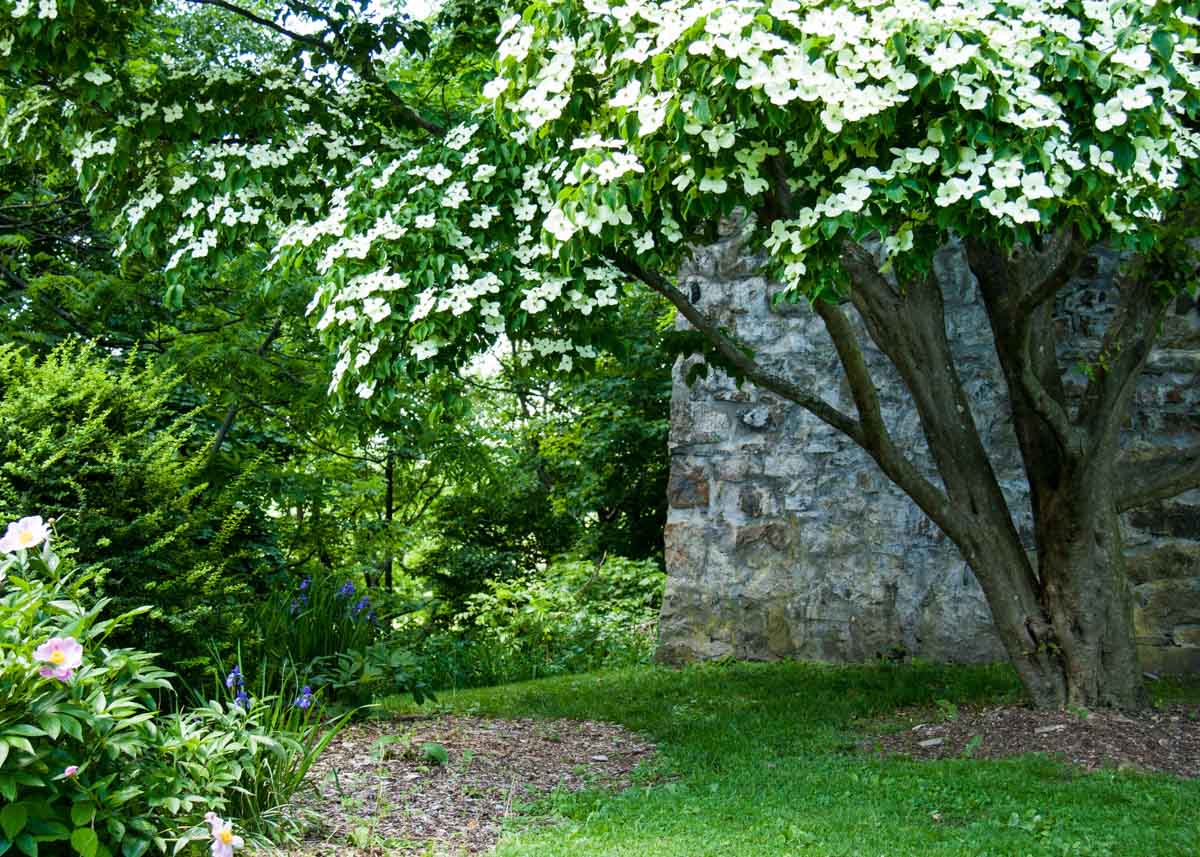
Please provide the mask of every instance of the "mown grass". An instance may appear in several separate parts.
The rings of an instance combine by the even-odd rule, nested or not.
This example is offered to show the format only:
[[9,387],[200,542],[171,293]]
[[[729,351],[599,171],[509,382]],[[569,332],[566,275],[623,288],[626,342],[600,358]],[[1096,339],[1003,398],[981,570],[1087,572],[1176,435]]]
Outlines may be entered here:
[[[1111,770],[1085,775],[1055,760],[1037,756],[1004,761],[962,759],[919,763],[903,759],[881,760],[857,749],[866,725],[904,706],[1018,699],[1012,673],[1003,667],[955,668],[924,665],[840,667],[798,663],[701,665],[677,671],[654,666],[443,694],[438,703],[455,712],[500,717],[557,717],[614,721],[651,738],[660,746],[657,758],[639,771],[635,787],[621,793],[557,794],[524,807],[522,821],[501,840],[497,857],[548,857],[590,855],[653,857],[904,857],[1187,857],[1200,854],[1200,782]],[[1200,703],[1200,683],[1155,685],[1157,698]],[[397,711],[411,708],[394,699],[390,707]]]

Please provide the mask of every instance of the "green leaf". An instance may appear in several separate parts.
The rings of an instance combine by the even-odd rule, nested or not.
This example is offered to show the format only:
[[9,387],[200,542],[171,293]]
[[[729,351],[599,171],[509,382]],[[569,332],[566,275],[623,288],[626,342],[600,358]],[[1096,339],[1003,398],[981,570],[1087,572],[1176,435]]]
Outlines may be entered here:
[[1136,151],[1130,142],[1123,138],[1118,138],[1113,144],[1112,148],[1113,154],[1113,163],[1116,168],[1124,172],[1130,169],[1136,157]]
[[53,841],[69,839],[70,829],[60,822],[56,821],[40,821],[36,819],[32,819],[29,824],[30,830],[36,836],[39,841]]
[[0,813],[0,827],[8,838],[13,839],[24,829],[28,819],[28,812],[24,804],[10,803]]
[[3,739],[7,744],[15,749],[19,749],[31,755],[34,755],[34,748],[27,738],[16,736],[8,736]]
[[38,845],[35,839],[27,833],[23,833],[16,837],[15,843],[19,849],[29,857],[37,857],[38,853]]
[[1169,32],[1164,30],[1158,30],[1151,38],[1150,42],[1152,50],[1165,62],[1169,61],[1173,53],[1174,47],[1174,40]]
[[122,842],[121,851],[124,857],[141,857],[148,849],[150,845],[150,840],[139,838],[127,838]]
[[0,857],[5,854],[11,849],[13,842],[3,836],[0,836]]
[[9,749],[8,744],[4,742],[0,742],[0,768],[2,768],[7,757],[9,753]]
[[90,827],[79,827],[71,834],[71,844],[75,851],[83,857],[95,857],[99,843],[96,833]]
[[75,826],[80,827],[89,824],[95,815],[95,809],[94,804],[90,801],[82,800],[84,801],[77,801],[72,805],[70,813],[72,822]]
[[59,721],[64,731],[73,738],[78,741],[82,741],[82,731],[79,721],[72,716],[63,714],[59,716]]
[[39,722],[46,735],[53,740],[57,740],[61,732],[61,724],[59,718],[53,715],[47,715],[40,718]]
[[28,724],[15,724],[6,728],[4,735],[18,735],[28,737],[43,737],[46,733],[42,730]]

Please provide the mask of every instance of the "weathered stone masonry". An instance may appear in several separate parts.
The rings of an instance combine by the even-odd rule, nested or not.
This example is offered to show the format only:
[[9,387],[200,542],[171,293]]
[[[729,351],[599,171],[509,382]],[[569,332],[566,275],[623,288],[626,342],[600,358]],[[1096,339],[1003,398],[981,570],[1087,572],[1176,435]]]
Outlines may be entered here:
[[[689,388],[683,380],[697,357],[677,363],[672,407],[670,505],[666,534],[668,582],[661,615],[659,658],[674,661],[732,656],[747,659],[802,658],[853,662],[900,651],[942,661],[975,663],[1004,657],[982,592],[957,550],[906,496],[886,480],[866,454],[797,406],[747,385],[740,389],[718,370]],[[848,413],[854,405],[821,322],[803,305],[770,305],[774,289],[758,274],[734,235],[698,252],[681,282],[701,308],[731,329],[769,366],[789,372]],[[1200,491],[1125,515],[1125,539],[1136,596],[1140,652],[1148,670],[1200,670]],[[1033,533],[1019,455],[1008,421],[1004,384],[974,281],[960,250],[947,247],[936,261],[959,369],[974,404],[974,414],[1022,533]],[[1184,298],[1170,318],[1141,382],[1126,443],[1194,443],[1200,436],[1200,313]],[[1070,365],[1101,337],[1112,305],[1105,299],[1115,260],[1103,253],[1091,257],[1087,280],[1066,289],[1058,313],[1065,365]],[[936,479],[916,415],[885,357],[870,347],[865,333],[860,337],[880,389],[886,420],[899,447],[912,450],[928,475]]]

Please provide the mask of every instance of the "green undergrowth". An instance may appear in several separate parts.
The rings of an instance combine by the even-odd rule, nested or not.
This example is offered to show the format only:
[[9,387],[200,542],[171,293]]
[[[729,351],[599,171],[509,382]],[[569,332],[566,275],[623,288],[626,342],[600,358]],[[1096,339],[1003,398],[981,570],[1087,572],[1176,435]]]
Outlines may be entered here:
[[[622,792],[557,793],[526,806],[497,849],[496,857],[573,857],[581,854],[668,857],[939,857],[1187,857],[1200,854],[1200,782],[1107,769],[1087,775],[1044,755],[1001,761],[962,759],[920,763],[904,759],[881,760],[857,748],[862,737],[901,707],[1016,701],[1020,696],[1011,671],[1003,667],[951,668],[919,664],[834,667],[800,663],[706,665],[679,670],[644,667],[442,694],[438,704],[455,713],[499,717],[577,718],[617,722],[657,742],[659,754],[636,772],[634,787]],[[1200,682],[1154,685],[1155,702],[1187,702],[1200,708]],[[409,704],[394,698],[390,710],[409,711]]]

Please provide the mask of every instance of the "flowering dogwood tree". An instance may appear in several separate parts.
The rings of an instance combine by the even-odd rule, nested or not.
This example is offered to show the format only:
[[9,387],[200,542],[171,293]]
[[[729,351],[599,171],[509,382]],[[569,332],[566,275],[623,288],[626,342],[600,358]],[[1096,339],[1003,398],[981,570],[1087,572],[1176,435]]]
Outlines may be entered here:
[[[1187,232],[1197,204],[1200,3],[1158,0],[579,0],[536,2],[501,24],[493,79],[449,122],[413,109],[391,75],[405,61],[389,50],[410,30],[347,4],[283,3],[274,18],[223,0],[192,0],[259,23],[288,49],[223,58],[137,52],[155,10],[149,2],[1,0],[0,33],[8,144],[47,149],[64,143],[92,205],[109,213],[127,251],[161,260],[174,290],[203,287],[204,272],[253,246],[270,255],[267,278],[301,270],[320,278],[309,312],[339,356],[332,393],[386,398],[390,379],[460,364],[500,342],[516,343],[522,357],[570,370],[587,365],[603,344],[598,318],[632,280],[668,297],[726,368],[809,411],[859,444],[959,547],[988,596],[997,629],[1030,695],[1038,705],[1134,705],[1141,690],[1117,515],[1126,509],[1200,485],[1200,447],[1163,449],[1131,461],[1117,437],[1170,296],[1195,282]],[[810,301],[836,346],[856,407],[850,413],[758,362],[676,288],[673,273],[719,218],[737,213],[787,299]],[[933,253],[951,239],[964,242],[993,330],[1033,500],[1037,556],[1028,557],[982,442],[950,353],[942,296],[931,272]],[[1115,290],[1120,303],[1078,402],[1068,402],[1056,356],[1052,307],[1092,243],[1103,241],[1129,252]],[[891,439],[850,315],[857,313],[910,392],[941,479],[930,481]]]

